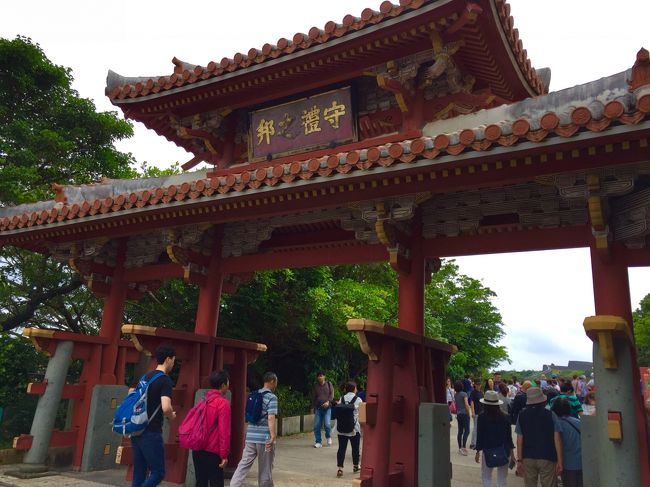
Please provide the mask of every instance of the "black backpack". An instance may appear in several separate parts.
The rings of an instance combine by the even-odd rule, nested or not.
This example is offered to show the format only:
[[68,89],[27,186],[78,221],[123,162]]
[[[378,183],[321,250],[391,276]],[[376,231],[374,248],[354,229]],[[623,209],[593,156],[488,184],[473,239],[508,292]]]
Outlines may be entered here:
[[341,401],[334,406],[332,413],[332,419],[336,419],[337,423],[336,428],[339,433],[351,433],[354,431],[356,422],[354,416],[356,399],[357,401],[358,397],[356,394],[349,403],[346,403],[342,397]]

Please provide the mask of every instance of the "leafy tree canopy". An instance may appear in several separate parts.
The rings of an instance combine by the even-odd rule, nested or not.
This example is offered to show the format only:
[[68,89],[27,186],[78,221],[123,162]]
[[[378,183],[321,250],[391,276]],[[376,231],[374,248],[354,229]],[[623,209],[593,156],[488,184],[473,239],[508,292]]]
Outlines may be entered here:
[[97,112],[92,100],[80,97],[72,87],[73,78],[70,70],[52,63],[39,47],[28,38],[18,37],[12,40],[0,39],[0,205],[15,204],[51,198],[51,183],[78,184],[97,181],[103,176],[114,178],[134,177],[135,173],[130,167],[132,156],[115,150],[114,142],[132,136],[131,124],[118,118],[114,112]]
[[[256,383],[267,368],[277,371],[283,382],[293,389],[307,393],[319,370],[324,371],[335,385],[351,378],[364,379],[367,359],[361,352],[355,336],[347,331],[345,324],[349,318],[364,318],[395,325],[397,320],[397,276],[387,263],[259,272],[248,285],[241,287],[237,293],[223,297],[219,322],[219,336],[262,342],[268,346],[268,352],[261,355],[251,371],[251,384]],[[498,344],[503,335],[501,316],[491,302],[494,293],[476,280],[460,274],[455,261],[446,261],[427,287],[425,305],[426,335],[458,345],[459,351],[452,360],[450,371],[454,376],[470,373],[480,373],[508,358],[506,350]],[[127,321],[186,330],[193,329],[198,294],[196,289],[178,281],[169,281],[157,292],[127,306]]]
[[[78,184],[98,181],[103,176],[114,178],[134,177],[136,173],[130,166],[133,161],[131,155],[117,151],[112,144],[132,135],[132,126],[112,112],[97,112],[92,101],[80,97],[71,85],[73,80],[70,70],[52,63],[38,46],[23,36],[10,40],[0,38],[0,207],[52,198],[51,183]],[[77,332],[90,332],[97,328],[99,301],[84,287],[78,275],[52,259],[18,249],[0,248],[0,324],[4,331],[24,326],[59,328]]]

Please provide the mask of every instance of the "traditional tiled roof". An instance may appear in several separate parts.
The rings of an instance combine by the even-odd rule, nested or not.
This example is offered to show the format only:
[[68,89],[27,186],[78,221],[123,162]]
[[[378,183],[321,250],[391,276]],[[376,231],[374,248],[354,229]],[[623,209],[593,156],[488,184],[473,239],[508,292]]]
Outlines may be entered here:
[[298,181],[324,181],[335,174],[370,173],[373,169],[411,163],[418,159],[435,159],[444,155],[455,156],[466,151],[487,151],[496,147],[510,147],[521,142],[542,142],[554,137],[571,138],[583,132],[602,132],[612,125],[638,125],[647,120],[650,112],[650,83],[629,92],[627,82],[633,72],[629,70],[613,76],[534,99],[529,99],[504,107],[500,107],[445,121],[436,122],[425,127],[427,136],[366,149],[353,150],[316,158],[280,163],[269,162],[268,166],[240,172],[208,179],[206,173],[190,173],[163,179],[159,178],[128,181],[110,181],[94,186],[66,187],[57,202],[53,201],[4,208],[0,214],[0,232],[46,225],[57,222],[71,221],[94,215],[123,212],[132,209],[159,206],[187,200],[198,200],[225,194],[244,195],[263,187],[284,187]]
[[[115,104],[121,101],[169,91],[228,74],[324,44],[419,9],[436,2],[438,0],[400,0],[398,6],[387,0],[381,3],[378,11],[368,8],[364,9],[359,17],[347,14],[340,23],[328,21],[323,28],[313,27],[306,33],[296,33],[291,39],[281,38],[274,44],[266,44],[260,48],[251,48],[247,54],[237,53],[231,58],[225,57],[220,62],[212,61],[205,66],[198,66],[183,62],[175,58],[173,60],[175,67],[173,74],[159,77],[123,77],[111,71],[107,78],[106,93]],[[525,81],[539,93],[544,92],[544,83],[531,64],[510,14],[510,7],[505,0],[491,0],[496,12],[505,38],[513,53],[515,61],[523,74]]]

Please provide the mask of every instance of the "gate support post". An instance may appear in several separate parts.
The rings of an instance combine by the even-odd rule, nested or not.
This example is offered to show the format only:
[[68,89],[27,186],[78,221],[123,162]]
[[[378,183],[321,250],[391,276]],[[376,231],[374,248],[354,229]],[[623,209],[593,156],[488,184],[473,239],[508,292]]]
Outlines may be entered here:
[[368,320],[348,320],[347,328],[357,334],[362,351],[368,355],[367,402],[361,405],[360,421],[363,426],[364,448],[361,464],[360,478],[353,480],[354,487],[416,487],[418,471],[419,407],[422,402],[436,402],[446,405],[445,390],[435,386],[436,378],[445,379],[447,362],[457,347],[397,328]]
[[49,445],[55,422],[57,412],[63,394],[63,390],[72,356],[74,345],[73,341],[62,341],[57,345],[55,355],[49,359],[45,375],[47,386],[43,395],[39,398],[30,433],[33,438],[31,448],[25,453],[24,464],[39,465],[44,464],[47,458]]
[[594,343],[593,356],[595,375],[599,392],[596,419],[600,438],[599,459],[594,463],[599,470],[601,486],[618,485],[635,485],[650,487],[650,468],[648,458],[647,432],[642,400],[639,391],[640,376],[634,343],[627,267],[620,248],[615,243],[607,255],[592,247],[591,256],[596,316],[586,318],[584,322],[585,331]]

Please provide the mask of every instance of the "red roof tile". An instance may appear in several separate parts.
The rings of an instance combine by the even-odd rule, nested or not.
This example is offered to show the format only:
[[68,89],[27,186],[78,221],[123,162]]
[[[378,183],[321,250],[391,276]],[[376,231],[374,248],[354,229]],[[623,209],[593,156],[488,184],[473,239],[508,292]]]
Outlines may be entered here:
[[[275,44],[264,44],[261,49],[255,48],[249,49],[247,54],[237,53],[231,58],[224,57],[219,63],[211,61],[204,67],[184,63],[176,58],[172,61],[175,66],[173,75],[154,78],[139,78],[126,84],[108,84],[106,92],[110,99],[116,103],[127,98],[135,98],[170,90],[204,80],[216,77],[268,61],[297,51],[309,49],[313,46],[325,44],[330,41],[351,33],[361,30],[411,11],[417,10],[428,4],[433,3],[437,0],[402,0],[396,5],[387,0],[381,3],[378,11],[367,8],[362,11],[360,17],[346,15],[340,24],[332,21],[327,22],[323,29],[312,27],[307,34],[298,32],[289,40],[281,37]],[[510,7],[505,0],[491,0],[494,4],[500,23],[515,59],[527,82],[538,93],[543,93],[544,89],[543,82],[532,67],[510,14]],[[468,10],[472,4],[468,4]]]
[[[636,125],[649,118],[650,110],[650,85],[645,85],[623,98],[590,102],[585,105],[575,104],[566,112],[551,111],[535,116],[528,115],[509,122],[505,121],[476,128],[466,128],[457,132],[440,134],[434,137],[424,137],[376,147],[328,155],[313,159],[276,164],[269,163],[268,167],[253,169],[214,178],[183,182],[180,186],[171,185],[70,204],[54,203],[51,208],[38,211],[29,211],[0,218],[0,231],[7,231],[82,218],[87,215],[118,213],[134,206],[139,208],[173,202],[212,196],[217,192],[221,194],[254,190],[264,186],[290,184],[294,181],[324,178],[340,173],[344,174],[355,171],[365,171],[377,167],[411,163],[416,159],[434,159],[443,155],[456,155],[466,151],[485,151],[498,146],[508,147],[520,142],[539,142],[554,136],[569,138],[582,131],[602,132],[612,124]],[[617,97],[620,93],[612,92],[611,96]],[[567,118],[567,123],[560,123],[563,118]]]

